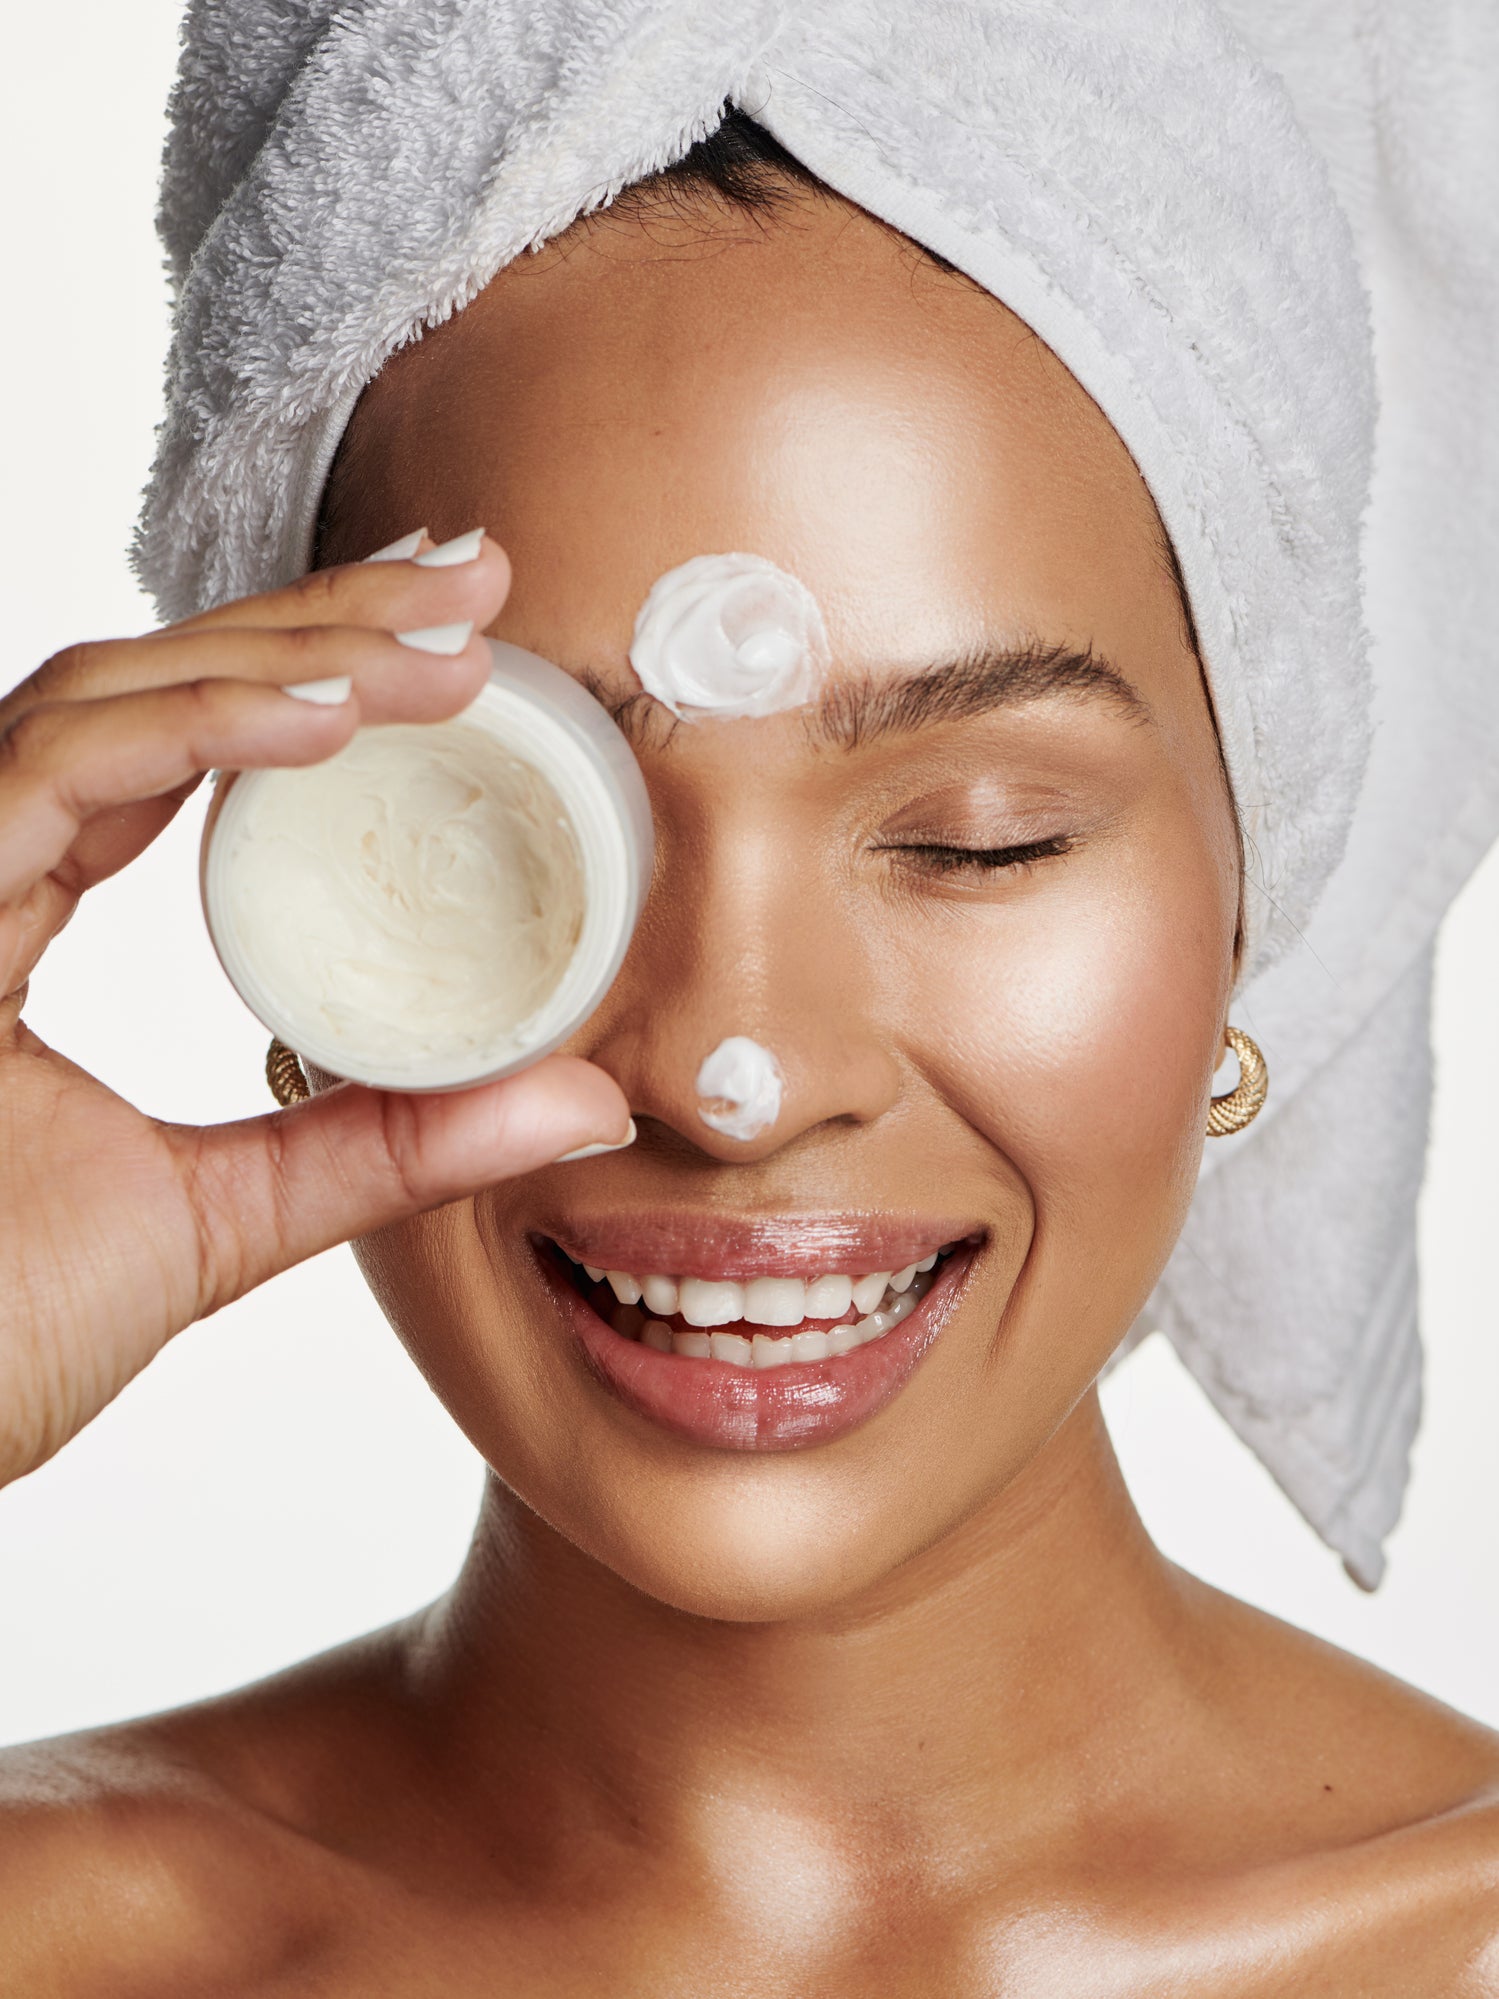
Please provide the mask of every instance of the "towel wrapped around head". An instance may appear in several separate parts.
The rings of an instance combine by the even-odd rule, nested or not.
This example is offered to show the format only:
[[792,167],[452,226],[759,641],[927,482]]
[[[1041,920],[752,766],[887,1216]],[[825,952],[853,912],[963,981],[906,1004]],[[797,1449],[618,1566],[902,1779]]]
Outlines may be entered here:
[[1099,403],[1144,473],[1181,567],[1246,841],[1246,951],[1236,1017],[1266,1049],[1271,1104],[1249,1132],[1211,1148],[1183,1241],[1135,1335],[1161,1325],[1216,1404],[1362,1583],[1378,1580],[1420,1406],[1414,1231],[1429,1091],[1427,1015],[1433,933],[1445,905],[1499,825],[1499,673],[1485,672],[1479,577],[1495,543],[1499,399],[1481,349],[1495,322],[1495,189],[1476,123],[1499,66],[1499,30],[1477,0],[1331,0],[1322,9],[1221,0],[830,0],[354,0],[193,0],[174,105],[161,222],[179,293],[165,421],[136,551],[142,576],[168,617],[287,580],[307,567],[321,490],[355,399],[392,351],[465,305],[505,264],[688,150],[735,104],[831,187],[950,261],[1026,320]]

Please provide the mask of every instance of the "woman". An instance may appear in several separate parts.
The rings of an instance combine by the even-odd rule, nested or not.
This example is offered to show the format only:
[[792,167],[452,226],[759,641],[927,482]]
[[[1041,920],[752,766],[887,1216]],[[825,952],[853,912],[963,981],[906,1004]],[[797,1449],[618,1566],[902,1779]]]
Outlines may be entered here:
[[[48,1163],[7,1187],[6,1474],[20,1476],[72,1435],[179,1328],[316,1248],[350,1237],[386,1314],[495,1472],[466,1571],[447,1599],[409,1623],[225,1701],[9,1759],[3,1961],[20,1991],[1465,1992],[1497,1985],[1495,1738],[1371,1671],[1193,1583],[1149,1545],[1114,1469],[1092,1384],[1153,1293],[1186,1217],[1236,986],[1272,926],[1258,895],[1266,851],[1288,896],[1358,758],[1334,742],[1288,835],[1243,784],[1230,651],[1171,471],[1117,424],[999,293],[815,180],[742,113],[593,220],[561,216],[535,259],[502,262],[473,300],[325,406],[336,461],[254,517],[284,413],[230,396],[240,440],[180,382],[146,552],[165,599],[231,597],[235,566],[316,516],[313,574],[46,665],[3,706],[9,1157]],[[364,725],[454,714],[480,684],[483,647],[415,658],[392,634],[464,622],[531,647],[587,680],[631,734],[656,814],[658,877],[624,972],[565,1055],[482,1092],[386,1097],[313,1076],[314,1100],[262,1123],[204,1133],[154,1127],[19,1025],[26,974],[81,891],[147,845],[207,767],[316,761]],[[835,663],[821,702],[789,713],[671,728],[627,666],[631,621],[656,576],[694,553],[747,547],[795,571],[826,609]],[[863,1359],[748,1370],[685,1350],[647,1358],[618,1289],[899,1276],[930,1261],[930,1287]],[[702,1049],[740,1031],[775,1048],[786,1082],[777,1119],[748,1141],[703,1124],[693,1082]],[[1325,587],[1298,630],[1326,638],[1341,613],[1339,554],[1288,542]],[[233,246],[221,227],[186,295],[187,340],[211,355],[224,320],[192,318]],[[1357,472],[1313,463],[1305,490],[1357,514]],[[465,560],[364,562],[415,530]],[[218,445],[247,468],[204,534]],[[279,689],[344,677],[344,702],[289,702]],[[685,1323],[664,1291],[647,1300],[676,1340]],[[1340,657],[1311,691],[1336,715]],[[1267,441],[1293,520],[1304,495]],[[609,53],[649,65],[646,35]]]

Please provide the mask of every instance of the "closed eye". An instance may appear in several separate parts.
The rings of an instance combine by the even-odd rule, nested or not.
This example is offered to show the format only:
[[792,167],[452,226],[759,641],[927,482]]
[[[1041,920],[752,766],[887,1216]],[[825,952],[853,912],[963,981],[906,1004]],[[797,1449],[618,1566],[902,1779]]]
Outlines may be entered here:
[[904,856],[908,864],[939,874],[962,872],[989,872],[1024,868],[1039,861],[1064,855],[1071,850],[1074,841],[1068,836],[1056,836],[1048,839],[997,848],[974,848],[938,843],[887,842],[876,850]]

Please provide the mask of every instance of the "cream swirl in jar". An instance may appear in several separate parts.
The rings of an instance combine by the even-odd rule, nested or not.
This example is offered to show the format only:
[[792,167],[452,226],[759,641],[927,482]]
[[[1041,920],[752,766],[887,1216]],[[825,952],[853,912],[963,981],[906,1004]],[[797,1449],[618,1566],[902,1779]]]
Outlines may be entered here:
[[480,1051],[502,1056],[559,983],[581,931],[584,889],[576,838],[553,785],[493,737],[461,722],[364,730],[326,764],[267,772],[254,787],[224,859],[237,878],[234,920],[244,949],[267,984],[282,992],[296,991],[329,1038],[351,1046],[364,1064],[451,1062]]
[[765,558],[741,552],[698,556],[665,573],[653,586],[637,617],[629,658],[645,690],[684,720],[762,716],[804,705],[818,694],[830,656],[822,610],[806,585]]
[[383,1088],[454,1089],[523,1067],[559,1045],[597,1006],[622,961],[651,873],[652,834],[648,796],[628,746],[603,708],[559,667],[513,646],[491,640],[495,671],[468,709],[449,722],[361,728],[341,752],[317,764],[222,775],[205,828],[201,882],[210,931],[225,970],[253,1012],[289,1047],[335,1075]]

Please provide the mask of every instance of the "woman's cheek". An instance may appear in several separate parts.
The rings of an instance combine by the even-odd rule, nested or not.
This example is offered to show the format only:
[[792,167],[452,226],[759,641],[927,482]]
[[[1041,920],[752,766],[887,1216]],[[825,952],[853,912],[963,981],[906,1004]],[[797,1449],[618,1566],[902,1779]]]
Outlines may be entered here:
[[549,1329],[535,1325],[535,1301],[526,1299],[517,1281],[516,1242],[496,1255],[496,1231],[503,1235],[505,1185],[483,1196],[450,1204],[359,1240],[353,1249],[366,1282],[398,1338],[441,1401],[482,1454],[492,1462],[502,1462],[504,1435],[514,1427],[535,1431],[545,1426],[544,1370],[537,1367],[537,1354]]
[[1102,1257],[1111,1238],[1126,1228],[1145,1261],[1163,1261],[1191,1194],[1202,1139],[1206,1086],[1214,1066],[1227,979],[1229,935],[1216,876],[1187,855],[1179,866],[1142,836],[1135,849],[1105,855],[1008,902],[938,911],[904,970],[907,992],[923,987],[923,1005],[906,1016],[907,1044],[931,1087],[1007,1161],[1031,1192],[1037,1240]]

